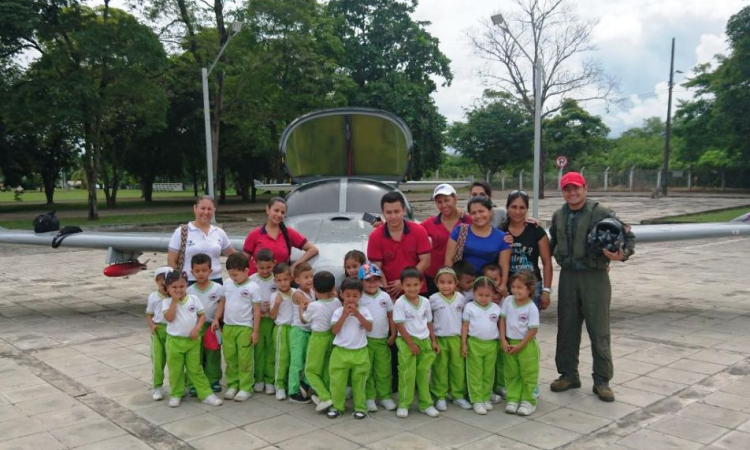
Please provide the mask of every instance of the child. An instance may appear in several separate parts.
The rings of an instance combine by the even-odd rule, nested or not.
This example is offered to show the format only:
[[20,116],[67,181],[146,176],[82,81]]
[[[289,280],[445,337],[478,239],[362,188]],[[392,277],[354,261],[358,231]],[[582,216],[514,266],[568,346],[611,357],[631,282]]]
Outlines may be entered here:
[[431,417],[438,417],[440,412],[433,406],[429,383],[430,372],[436,354],[440,349],[436,341],[432,323],[431,309],[427,300],[419,295],[422,284],[422,274],[414,267],[407,267],[402,272],[400,278],[404,293],[394,304],[393,317],[399,333],[397,340],[398,352],[398,387],[399,397],[398,402],[397,417],[402,418],[408,417],[408,409],[413,401],[415,386],[418,392],[420,411]]
[[[211,266],[212,262],[209,255],[202,253],[198,253],[191,258],[191,271],[196,282],[187,288],[188,294],[197,296],[204,308],[206,320],[200,335],[202,339],[207,329],[211,327],[214,331],[220,329],[219,318],[216,314],[224,300],[223,286],[210,280],[212,270]],[[205,374],[211,384],[212,392],[221,392],[220,381],[222,377],[221,358],[221,350],[207,350],[201,344],[201,363]],[[195,397],[195,388],[188,377],[189,394]]]
[[255,349],[255,379],[254,392],[262,392],[272,396],[275,392],[274,381],[274,319],[270,317],[271,301],[276,295],[277,286],[274,281],[273,270],[275,264],[273,251],[264,247],[255,256],[255,264],[258,271],[249,278],[259,286],[261,299],[261,318],[258,343]]
[[536,285],[536,278],[532,272],[525,270],[520,270],[511,277],[511,291],[513,295],[506,298],[501,308],[500,333],[501,344],[504,350],[504,360],[507,395],[506,413],[528,416],[535,412],[537,402],[534,392],[538,384],[539,364],[540,353],[536,340],[539,324],[539,314],[538,309],[532,300]]
[[167,323],[163,314],[163,300],[168,297],[165,282],[165,276],[172,271],[172,267],[159,267],[154,273],[157,289],[149,295],[147,304],[146,315],[147,323],[150,328],[151,334],[152,381],[153,385],[152,400],[159,401],[163,399],[164,395],[162,387],[164,379],[164,368],[166,364],[166,341],[167,337],[166,328]]
[[285,263],[278,263],[273,269],[274,281],[277,287],[277,294],[272,298],[270,317],[274,319],[276,327],[274,333],[275,360],[274,371],[274,383],[277,401],[286,400],[286,393],[290,358],[289,337],[293,316],[294,305],[292,297],[296,289],[291,287],[292,281],[291,267]]
[[358,250],[352,250],[347,252],[344,258],[345,277],[356,277],[357,279],[360,267],[366,263],[366,257],[364,253]]
[[447,411],[446,398],[450,387],[450,393],[454,404],[464,409],[471,409],[471,404],[465,399],[466,391],[466,379],[464,357],[461,353],[462,314],[466,303],[464,296],[456,291],[457,283],[457,277],[455,271],[447,266],[437,270],[434,281],[439,291],[432,295],[429,299],[433,320],[433,327],[440,350],[435,359],[432,372],[432,393],[437,400],[435,406],[438,411]]
[[500,315],[500,306],[491,301],[496,289],[494,281],[487,277],[483,276],[476,279],[474,283],[474,301],[466,305],[463,315],[463,322],[461,338],[461,349],[463,356],[467,358],[467,377],[469,397],[476,414],[485,415],[488,410],[494,409],[491,398],[495,373],[495,365],[498,354],[498,340],[499,336],[498,323]]
[[[492,263],[485,265],[482,269],[483,276],[490,278],[494,282],[495,286],[499,286],[502,281],[502,270],[499,265]],[[495,290],[492,300],[495,303],[499,305],[502,303],[501,293],[496,289]]]
[[290,349],[290,357],[288,387],[289,401],[296,403],[311,403],[308,393],[309,386],[304,374],[304,370],[308,344],[311,332],[311,325],[302,321],[302,315],[308,303],[312,302],[315,298],[312,289],[314,271],[308,263],[301,263],[296,266],[294,272],[294,278],[298,288],[291,297],[294,305],[293,311],[292,326],[289,333]]
[[345,409],[346,391],[347,381],[351,380],[355,413],[353,415],[355,419],[363,419],[367,417],[367,408],[365,400],[366,381],[370,370],[370,360],[367,348],[367,333],[373,330],[373,319],[368,309],[358,305],[359,298],[362,296],[363,286],[361,281],[350,276],[341,283],[341,296],[345,305],[336,309],[331,319],[332,328],[335,338],[333,342],[334,346],[330,361],[331,387],[333,406],[328,412],[328,418],[337,418]]
[[341,307],[341,301],[335,297],[335,278],[333,274],[327,271],[322,271],[315,274],[313,278],[313,285],[317,300],[307,305],[301,320],[311,325],[311,333],[308,345],[305,368],[305,375],[316,395],[311,396],[312,401],[316,404],[316,412],[326,411],[333,404],[329,387],[329,361],[332,350],[333,334],[331,330],[331,318],[335,310]]
[[463,259],[454,263],[452,267],[456,273],[458,281],[458,289],[464,296],[467,303],[473,301],[473,288],[472,290],[473,283],[476,277],[476,270],[472,263],[467,260]]
[[262,300],[259,286],[250,280],[249,275],[248,258],[242,253],[233,253],[227,258],[226,265],[229,278],[224,281],[224,289],[225,299],[223,310],[223,347],[226,364],[226,374],[227,390],[224,395],[225,399],[241,402],[249,399],[252,395],[254,380],[254,348],[258,341],[261,315],[261,304]]
[[172,388],[169,407],[179,407],[185,390],[185,372],[194,383],[198,397],[205,403],[216,407],[224,403],[212,391],[200,364],[200,343],[199,334],[205,322],[205,317],[202,305],[197,297],[187,294],[187,276],[184,272],[172,271],[165,277],[165,283],[170,297],[165,299],[163,305],[164,317],[167,322],[166,332],[168,336],[166,343],[170,385]]
[[376,264],[366,263],[359,268],[358,277],[363,283],[364,292],[359,302],[360,307],[367,309],[372,317],[373,321],[373,329],[367,332],[367,344],[371,369],[366,385],[366,404],[368,412],[377,412],[376,398],[379,398],[381,405],[388,411],[396,410],[396,404],[392,398],[393,390],[392,361],[391,348],[396,340],[396,326],[393,320],[393,303],[389,295],[380,289],[382,273]]
[[[506,395],[506,391],[504,373],[504,367],[503,350],[501,346],[498,346],[498,355],[496,359],[495,380],[493,391],[490,401],[494,404],[501,402]],[[502,281],[502,269],[496,264],[491,263],[484,266],[482,270],[484,276],[493,280],[495,287],[498,287]],[[502,299],[499,291],[495,289],[493,294],[492,301],[502,307]]]

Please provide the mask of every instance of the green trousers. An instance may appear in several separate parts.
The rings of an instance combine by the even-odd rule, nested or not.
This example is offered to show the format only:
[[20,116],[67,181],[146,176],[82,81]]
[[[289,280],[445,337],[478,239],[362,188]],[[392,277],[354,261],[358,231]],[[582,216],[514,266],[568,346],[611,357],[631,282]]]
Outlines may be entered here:
[[490,401],[494,382],[499,343],[498,340],[484,340],[469,336],[467,340],[467,346],[468,354],[466,364],[466,373],[470,403],[481,403]]
[[387,342],[388,338],[368,338],[368,345],[367,347],[371,369],[367,378],[366,389],[366,399],[391,399],[393,394],[392,381],[392,361],[391,350]]
[[290,360],[289,337],[291,326],[287,324],[275,326],[274,335],[275,358],[274,371],[274,384],[276,389],[286,389],[288,377]]
[[494,389],[495,393],[500,394],[502,388],[505,388],[504,365],[504,352],[502,348],[498,342],[498,353],[496,359],[495,374],[495,378]]
[[330,359],[329,371],[330,371],[331,394],[333,402],[333,408],[340,412],[345,411],[346,389],[349,380],[351,383],[354,407],[354,411],[367,412],[366,401],[366,385],[370,368],[370,359],[368,349],[364,348],[352,350],[340,347],[334,347]]
[[[221,349],[215,350],[207,350],[203,345],[203,339],[211,323],[205,323],[200,333],[200,338],[201,344],[200,348],[201,352],[201,364],[205,374],[210,383],[212,384],[220,381],[222,377],[221,358]],[[186,376],[187,382],[189,388],[195,388],[189,376]]]
[[212,394],[211,388],[207,378],[200,364],[200,353],[201,339],[194,340],[184,337],[168,336],[166,341],[167,359],[167,366],[169,370],[169,378],[171,389],[171,397],[183,397],[184,393],[185,379],[185,373],[193,380],[198,397],[202,400]]
[[255,361],[255,378],[256,382],[262,382],[265,384],[274,384],[274,359],[275,355],[274,346],[274,320],[268,317],[263,317],[260,322],[259,339],[254,351]]
[[323,332],[312,332],[309,339],[304,373],[311,387],[315,390],[316,394],[321,401],[327,401],[331,400],[331,393],[329,389],[330,378],[329,369],[329,360],[331,356],[333,348],[332,344],[334,336],[330,330]]
[[433,396],[437,399],[445,399],[449,391],[453,399],[463,399],[466,394],[466,380],[465,361],[461,353],[461,336],[456,336],[442,337],[440,336],[436,338],[441,351],[436,355],[432,370],[431,389]]
[[290,357],[288,381],[288,395],[294,395],[300,392],[300,382],[304,380],[305,384],[309,381],[304,376],[304,370],[308,343],[310,338],[311,332],[292,326],[289,332],[289,339]]
[[397,340],[398,354],[398,407],[408,409],[413,402],[416,384],[419,409],[423,410],[433,405],[430,389],[430,373],[436,355],[433,350],[429,339],[419,339],[412,337],[412,341],[420,348],[420,355],[413,355],[406,341],[399,336]]
[[[540,354],[538,345],[535,339],[529,342],[521,351],[513,355],[505,354],[505,368],[504,366],[508,402],[515,402],[526,401],[536,406],[537,401],[534,395],[534,391],[538,384],[539,366],[539,362]],[[514,345],[520,344],[521,340],[508,339],[509,344]]]
[[226,363],[226,375],[227,389],[232,388],[251,393],[254,382],[254,348],[250,341],[252,332],[252,328],[246,326],[230,325],[225,324],[222,333],[223,339],[222,346]]
[[560,375],[569,379],[579,379],[578,366],[582,327],[584,320],[590,338],[593,361],[593,376],[595,384],[606,383],[613,377],[613,367],[610,344],[610,318],[611,284],[606,270],[587,270],[561,269],[558,290],[558,329],[555,362]]
[[160,388],[163,386],[164,378],[164,370],[167,361],[166,344],[167,339],[166,326],[165,324],[156,324],[156,329],[152,335],[151,346],[152,370],[152,382],[153,388]]

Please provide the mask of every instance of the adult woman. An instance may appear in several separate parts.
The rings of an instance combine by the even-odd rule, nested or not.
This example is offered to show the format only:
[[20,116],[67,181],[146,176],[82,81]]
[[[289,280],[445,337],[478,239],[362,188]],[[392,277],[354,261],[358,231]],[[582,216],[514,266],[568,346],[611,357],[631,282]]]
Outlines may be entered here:
[[437,272],[444,264],[446,251],[451,232],[460,224],[471,224],[470,216],[457,208],[457,195],[455,189],[449,184],[440,184],[434,190],[432,198],[439,213],[424,220],[421,224],[426,231],[431,240],[432,249],[430,255],[430,264],[424,272],[427,284],[427,294],[431,295],[438,291],[434,278]]
[[292,273],[298,264],[309,260],[319,253],[316,246],[308,241],[304,236],[295,230],[287,227],[283,222],[286,214],[287,208],[286,202],[281,197],[273,197],[266,206],[267,219],[265,224],[251,231],[244,242],[243,249],[250,259],[249,267],[251,275],[257,272],[255,264],[255,256],[263,247],[273,250],[275,263],[289,262],[292,248],[299,248],[305,253],[292,264]]
[[[482,179],[477,181],[473,182],[470,188],[470,197],[473,198],[478,196],[482,196],[492,199],[492,190],[490,184]],[[492,224],[495,228],[500,228],[502,224],[507,221],[507,213],[505,208],[493,206],[492,213],[493,211]]]
[[[510,275],[520,270],[532,270],[538,280],[534,299],[535,304],[542,310],[546,309],[550,303],[551,286],[553,275],[553,269],[551,257],[550,242],[546,232],[541,225],[528,222],[527,215],[529,204],[529,198],[526,192],[514,189],[508,196],[506,203],[506,208],[508,212],[508,222],[503,226],[503,230],[507,232],[506,242],[511,243]],[[542,262],[543,272],[539,266],[540,257]]]
[[[481,275],[484,265],[495,263],[501,267],[501,281],[498,287],[501,295],[505,296],[507,292],[506,286],[509,275],[509,264],[511,252],[510,247],[504,240],[505,233],[493,227],[492,222],[492,203],[488,197],[476,196],[469,200],[467,209],[472,219],[471,225],[466,225],[463,237],[461,233],[463,226],[454,229],[448,242],[444,263],[447,266],[452,266],[455,255],[460,250],[463,254],[462,258],[468,260],[477,269],[477,275]],[[464,241],[459,249],[458,241]]]
[[[205,195],[198,198],[193,206],[194,220],[177,228],[171,237],[168,247],[168,266],[186,273],[190,284],[196,282],[191,270],[191,260],[194,255],[200,253],[206,253],[211,259],[211,279],[218,283],[222,284],[222,267],[220,259],[220,255],[229,255],[237,251],[231,246],[231,242],[224,231],[210,222],[214,216],[216,209],[215,201],[211,196]],[[183,257],[181,267],[177,267],[182,253]]]

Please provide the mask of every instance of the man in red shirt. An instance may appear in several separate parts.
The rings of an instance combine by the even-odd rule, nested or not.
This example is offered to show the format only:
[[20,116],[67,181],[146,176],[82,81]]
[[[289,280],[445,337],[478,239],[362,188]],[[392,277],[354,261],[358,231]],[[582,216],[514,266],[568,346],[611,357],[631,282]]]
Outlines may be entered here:
[[[406,204],[402,195],[395,190],[384,195],[381,200],[382,213],[385,220],[385,226],[378,227],[369,235],[367,254],[369,260],[380,267],[383,273],[383,281],[386,286],[386,290],[394,300],[402,293],[400,278],[401,271],[406,267],[414,266],[422,273],[430,266],[431,245],[427,233],[422,226],[417,223],[405,219],[406,209]],[[423,281],[422,292],[426,292],[426,285]]]

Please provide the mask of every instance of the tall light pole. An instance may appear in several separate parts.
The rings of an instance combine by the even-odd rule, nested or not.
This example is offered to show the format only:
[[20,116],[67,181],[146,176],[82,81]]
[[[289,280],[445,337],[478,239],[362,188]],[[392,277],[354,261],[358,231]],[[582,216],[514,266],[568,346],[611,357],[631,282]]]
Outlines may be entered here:
[[541,148],[541,135],[542,91],[543,65],[540,57],[532,58],[511,32],[502,14],[497,14],[490,17],[493,24],[498,27],[511,38],[533,65],[534,91],[535,106],[534,107],[534,164],[533,173],[533,197],[532,214],[535,219],[539,217],[540,170]]
[[661,184],[658,188],[660,188],[662,196],[666,197],[668,193],[668,175],[670,147],[671,123],[671,116],[672,100],[673,86],[674,66],[675,44],[675,38],[672,38],[671,47],[671,56],[669,81],[668,98],[668,105],[666,121],[665,138],[665,145],[663,157]]
[[208,82],[208,76],[214,68],[218,62],[230,41],[242,30],[242,22],[233,22],[230,29],[230,34],[227,40],[220,50],[216,58],[208,69],[204,67],[201,70],[202,78],[204,113],[206,148],[207,168],[207,180],[208,194],[215,199],[214,184],[214,171],[211,127],[210,120],[210,108]]

